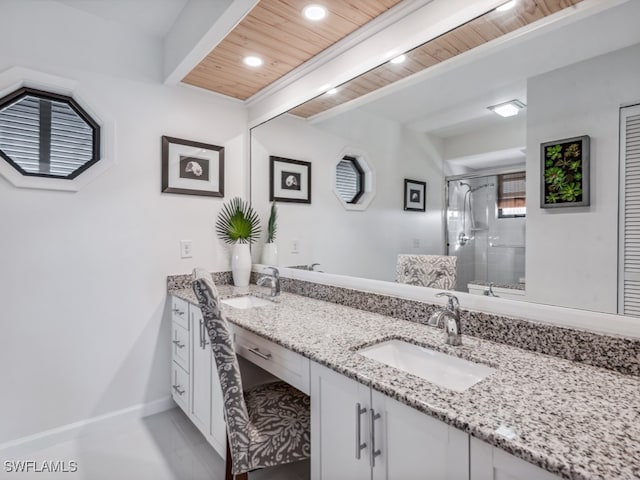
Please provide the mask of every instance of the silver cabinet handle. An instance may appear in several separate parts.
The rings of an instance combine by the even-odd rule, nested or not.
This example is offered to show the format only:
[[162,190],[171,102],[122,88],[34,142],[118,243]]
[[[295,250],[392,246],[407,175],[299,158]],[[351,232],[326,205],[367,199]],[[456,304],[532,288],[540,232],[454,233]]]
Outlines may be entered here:
[[200,319],[199,322],[199,332],[200,340],[199,338],[200,348],[202,349],[206,348],[205,347],[203,331],[204,331],[204,323],[203,319]]
[[381,418],[381,415],[375,413],[374,409],[370,409],[370,429],[369,436],[371,448],[370,449],[370,465],[372,468],[375,467],[375,457],[381,455],[381,450],[376,450],[375,443],[375,421]]
[[356,406],[356,437],[355,435],[356,443],[355,456],[358,461],[361,457],[361,451],[367,447],[367,442],[361,443],[361,415],[367,412],[367,408],[361,407],[361,403],[357,403]]
[[181,349],[185,347],[185,344],[180,342],[179,340],[173,340],[172,342],[177,348]]
[[183,389],[181,390],[179,385],[173,385],[172,387],[181,397],[185,392],[185,390]]
[[172,309],[172,312],[180,316],[184,315],[184,313],[186,312],[182,311],[176,307]]
[[266,360],[270,360],[272,358],[272,354],[270,353],[264,353],[260,352],[258,348],[248,348],[248,351]]

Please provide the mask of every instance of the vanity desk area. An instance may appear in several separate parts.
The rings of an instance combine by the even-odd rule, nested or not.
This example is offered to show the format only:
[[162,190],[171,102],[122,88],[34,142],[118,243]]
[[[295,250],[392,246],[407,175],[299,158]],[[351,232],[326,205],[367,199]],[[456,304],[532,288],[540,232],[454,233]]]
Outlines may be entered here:
[[[426,325],[339,304],[366,305],[367,298],[383,296],[350,290],[347,294],[324,301],[288,292],[296,280],[284,279],[282,294],[262,306],[236,308],[223,304],[223,310],[233,329],[237,353],[311,396],[312,479],[358,478],[543,479],[637,478],[640,473],[640,377],[538,353],[463,334],[463,346],[454,347],[444,344],[443,331]],[[207,338],[200,338],[199,308],[185,277],[182,282],[169,282],[173,325],[173,397],[220,454],[224,454],[224,423],[219,390]],[[392,339],[401,340],[492,368],[490,376],[461,391],[446,388],[362,355],[358,350]],[[268,289],[252,285],[242,288],[218,284],[221,298],[252,296],[269,299]],[[210,417],[205,425],[197,409],[204,402]],[[208,363],[205,389],[197,370]],[[197,359],[197,351],[205,352],[207,361],[203,363]],[[426,311],[432,311],[437,305],[424,304]],[[318,285],[325,293],[331,289]]]

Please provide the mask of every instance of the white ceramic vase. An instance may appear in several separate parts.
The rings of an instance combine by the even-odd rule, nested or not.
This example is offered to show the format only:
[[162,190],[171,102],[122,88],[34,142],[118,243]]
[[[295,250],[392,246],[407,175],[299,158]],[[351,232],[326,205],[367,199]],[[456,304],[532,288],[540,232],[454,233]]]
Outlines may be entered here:
[[241,243],[235,243],[233,247],[231,263],[232,275],[235,286],[248,286],[250,277],[252,264],[251,260],[250,245]]
[[278,266],[278,253],[277,246],[275,242],[274,242],[264,244],[262,254],[262,264],[267,265],[274,266]]

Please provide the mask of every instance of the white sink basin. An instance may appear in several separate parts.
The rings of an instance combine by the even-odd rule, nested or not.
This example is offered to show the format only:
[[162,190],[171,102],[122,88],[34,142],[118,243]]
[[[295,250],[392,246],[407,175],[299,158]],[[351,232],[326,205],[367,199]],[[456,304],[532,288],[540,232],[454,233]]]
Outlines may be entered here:
[[420,377],[442,387],[461,392],[487,377],[496,371],[493,368],[399,340],[390,340],[359,350],[358,353],[364,356]]
[[221,301],[222,303],[238,309],[245,309],[257,307],[267,306],[274,305],[274,303],[268,300],[250,295],[247,296],[243,296],[225,299]]

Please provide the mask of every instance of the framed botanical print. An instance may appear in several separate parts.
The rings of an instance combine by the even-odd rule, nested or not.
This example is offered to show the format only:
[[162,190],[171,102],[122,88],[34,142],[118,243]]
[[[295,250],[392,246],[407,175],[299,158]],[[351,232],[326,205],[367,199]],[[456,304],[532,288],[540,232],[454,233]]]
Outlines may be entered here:
[[590,204],[590,136],[583,136],[548,142],[541,144],[541,208],[549,208],[587,206]]

